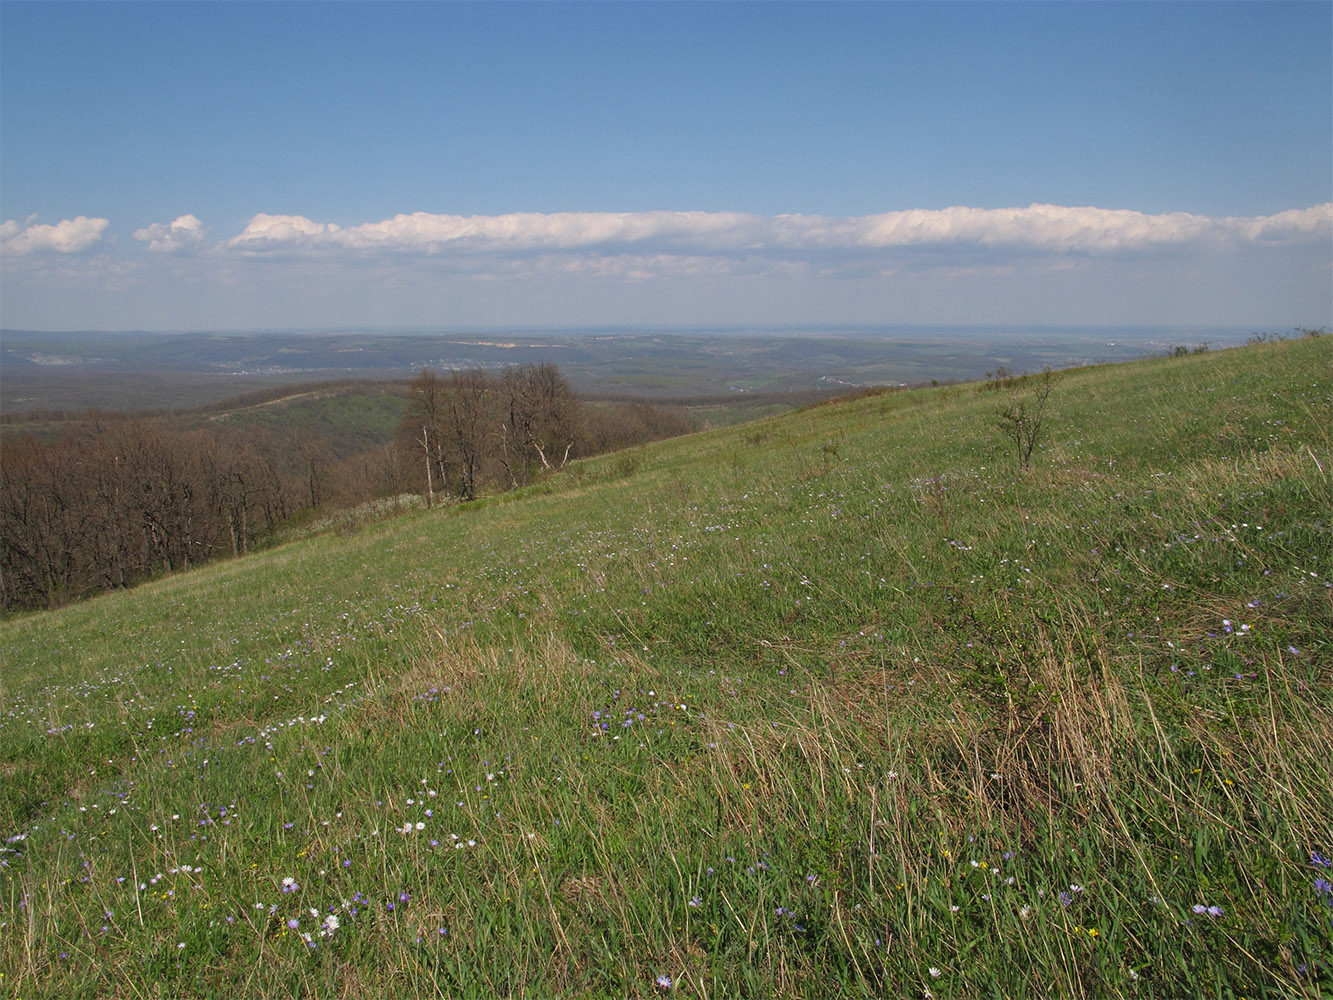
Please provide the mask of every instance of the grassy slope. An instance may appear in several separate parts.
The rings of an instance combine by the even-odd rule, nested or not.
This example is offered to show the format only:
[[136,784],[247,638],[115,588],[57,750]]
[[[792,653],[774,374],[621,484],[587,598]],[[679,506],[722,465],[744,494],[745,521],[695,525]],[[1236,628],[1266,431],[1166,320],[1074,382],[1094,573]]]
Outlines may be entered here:
[[1330,582],[1333,577],[1333,342],[1326,338],[1061,374],[1050,400],[1048,434],[1023,475],[995,429],[996,394],[964,386],[856,400],[588,461],[521,494],[317,539],[0,626],[0,832],[11,839],[0,858],[0,984],[19,995],[654,994],[663,975],[686,995],[1316,995],[1329,984],[1331,908],[1310,853],[1333,854]]

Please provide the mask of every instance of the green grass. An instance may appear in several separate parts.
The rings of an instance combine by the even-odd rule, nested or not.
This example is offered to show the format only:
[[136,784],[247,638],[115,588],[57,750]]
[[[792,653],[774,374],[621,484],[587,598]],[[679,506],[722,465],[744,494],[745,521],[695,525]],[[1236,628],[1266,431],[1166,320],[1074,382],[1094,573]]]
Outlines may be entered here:
[[1333,873],[1311,859],[1332,854],[1333,341],[1323,338],[1058,374],[1033,466],[1021,474],[994,420],[1002,395],[973,385],[870,396],[590,460],[517,493],[308,540],[63,609],[0,623],[0,834],[0,991],[22,996],[648,996],[667,992],[691,996],[1324,996],[1330,987]]
[[407,394],[399,386],[387,385],[344,390],[322,389],[305,392],[298,391],[288,398],[242,407],[210,417],[208,421],[250,432],[266,432],[278,435],[290,432],[304,432],[329,445],[337,457],[344,458],[392,440],[407,409]]

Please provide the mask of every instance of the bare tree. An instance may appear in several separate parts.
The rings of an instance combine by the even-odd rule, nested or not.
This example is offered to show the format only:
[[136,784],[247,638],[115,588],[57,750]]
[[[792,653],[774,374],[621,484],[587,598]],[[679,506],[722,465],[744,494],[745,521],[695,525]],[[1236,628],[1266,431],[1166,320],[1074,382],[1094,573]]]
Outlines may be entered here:
[[996,415],[1002,430],[1014,441],[1017,457],[1022,468],[1028,468],[1033,450],[1042,433],[1044,409],[1052,387],[1051,372],[1048,367],[1041,377],[1026,395],[1020,395],[1021,384],[1014,381],[1010,401],[999,408]]
[[503,374],[498,387],[501,448],[500,459],[511,487],[521,485],[529,480],[532,468],[537,465],[547,470],[561,469],[567,462],[578,438],[578,401],[567,381],[554,364],[544,362],[508,368]]
[[449,466],[445,451],[446,427],[449,417],[447,399],[448,393],[444,382],[436,372],[424,368],[409,386],[409,401],[402,428],[421,451],[425,472],[428,506],[433,506],[436,481],[442,491],[447,489]]
[[447,417],[445,433],[457,463],[458,473],[458,497],[467,502],[476,498],[479,478],[489,426],[488,404],[490,395],[490,380],[483,370],[476,369],[465,372],[453,371],[446,384],[445,407]]
[[297,461],[300,477],[304,485],[308,506],[313,509],[320,507],[328,497],[328,477],[333,458],[328,442],[318,437],[306,428],[295,428],[287,432],[288,445]]

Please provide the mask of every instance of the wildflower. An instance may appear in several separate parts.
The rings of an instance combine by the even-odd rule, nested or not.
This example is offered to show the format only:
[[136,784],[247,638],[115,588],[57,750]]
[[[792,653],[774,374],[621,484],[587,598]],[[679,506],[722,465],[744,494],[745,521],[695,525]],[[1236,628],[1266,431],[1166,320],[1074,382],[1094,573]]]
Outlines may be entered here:
[[1333,885],[1327,879],[1319,878],[1314,881],[1313,886],[1317,892],[1323,895],[1328,895],[1333,892]]
[[295,918],[292,918],[287,921],[287,927],[292,930],[298,929],[299,925],[299,920]]
[[669,976],[663,974],[656,977],[655,983],[658,988],[664,990],[669,990],[672,988],[673,982]]
[[702,901],[700,897],[694,895],[688,902],[688,906],[694,908],[698,908],[702,906]]
[[1333,861],[1318,852],[1311,852],[1310,856],[1312,864],[1325,868],[1333,867]]
[[282,879],[281,886],[282,893],[290,893],[299,891],[300,887],[293,877],[287,876]]
[[331,934],[340,928],[340,922],[336,915],[330,914],[324,918],[324,933]]
[[930,967],[928,971],[929,975],[933,978],[939,978],[942,974],[942,970],[936,967]]

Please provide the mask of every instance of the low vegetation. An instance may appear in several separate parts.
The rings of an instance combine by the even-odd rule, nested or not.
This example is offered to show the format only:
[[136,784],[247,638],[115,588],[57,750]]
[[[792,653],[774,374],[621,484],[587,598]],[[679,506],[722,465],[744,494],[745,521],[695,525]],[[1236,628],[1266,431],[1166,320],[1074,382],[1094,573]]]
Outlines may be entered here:
[[1054,374],[1027,468],[996,422],[996,394],[970,385],[879,394],[581,461],[500,496],[399,516],[1,623],[0,985],[14,996],[870,996],[1323,997],[1333,982],[1333,621],[1333,342],[1321,337]]

